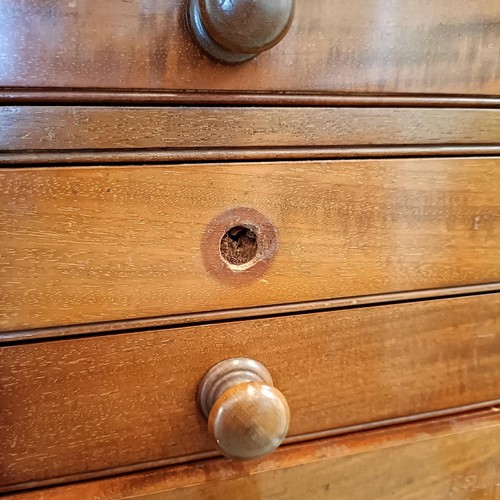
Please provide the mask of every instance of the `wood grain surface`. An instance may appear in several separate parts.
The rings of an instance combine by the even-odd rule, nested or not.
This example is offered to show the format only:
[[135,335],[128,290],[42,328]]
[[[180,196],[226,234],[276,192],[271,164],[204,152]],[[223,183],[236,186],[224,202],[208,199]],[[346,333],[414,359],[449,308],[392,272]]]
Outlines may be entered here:
[[178,500],[200,500],[210,498],[289,500],[320,499],[344,500],[401,499],[467,499],[497,500],[500,490],[500,413],[498,407],[490,410],[385,429],[359,433],[281,448],[269,458],[257,462],[237,463],[221,459],[201,462],[117,477],[7,496],[5,500],[107,500],[111,499]]
[[[472,158],[468,159],[440,159],[218,164],[162,166],[4,169],[0,171],[0,329],[4,331],[150,317],[375,294],[400,291],[500,282],[500,164],[497,158]],[[267,273],[239,287],[230,279],[213,276],[205,267],[203,255],[219,260],[218,249],[204,244],[204,235],[210,222],[223,211],[240,206],[252,207],[265,215],[278,230],[279,247]]]
[[76,1],[58,0],[0,0],[0,11],[2,20],[0,85],[6,87],[45,87],[259,91],[291,91],[462,94],[500,95],[500,55],[498,49],[500,33],[500,3],[496,0],[479,0],[464,2],[452,9],[448,0],[314,0],[297,0],[295,19],[287,36],[273,49],[242,65],[228,66],[215,62],[201,52],[192,40],[184,21],[184,2],[177,0],[153,0],[139,2],[80,0]]
[[208,369],[225,358],[245,356],[258,360],[268,368],[275,385],[287,399],[291,414],[289,439],[302,439],[346,431],[353,426],[437,411],[494,400],[498,395],[498,381],[500,377],[500,294],[487,295],[285,317],[67,340],[4,347],[0,349],[0,398],[2,405],[0,416],[0,435],[3,439],[0,469],[2,487],[40,485],[45,480],[58,482],[160,465],[169,459],[179,460],[216,449],[209,437],[206,421],[196,403],[197,386]]
[[116,153],[121,150],[150,148],[169,150],[196,149],[212,149],[315,147],[352,146],[372,147],[377,146],[500,145],[500,109],[376,108],[354,107],[307,108],[297,107],[266,108],[262,107],[187,107],[29,106],[0,106],[0,151],[5,152],[32,150],[39,151],[62,150],[112,150]]

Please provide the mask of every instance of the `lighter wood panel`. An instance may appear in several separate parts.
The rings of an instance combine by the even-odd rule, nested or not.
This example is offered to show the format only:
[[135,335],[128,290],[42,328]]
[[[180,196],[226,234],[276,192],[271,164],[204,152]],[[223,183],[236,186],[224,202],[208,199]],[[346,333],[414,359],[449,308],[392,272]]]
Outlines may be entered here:
[[225,358],[245,356],[258,360],[269,369],[275,385],[287,399],[291,413],[289,440],[345,431],[349,428],[415,415],[493,400],[499,396],[500,362],[500,293],[471,297],[382,306],[341,311],[219,324],[4,347],[0,351],[0,401],[0,435],[4,439],[0,461],[1,484],[5,487],[23,483],[39,485],[45,482],[81,479],[93,474],[109,474],[160,465],[172,460],[181,460],[216,449],[208,435],[207,424],[196,404],[197,385],[210,367]]
[[[496,159],[454,159],[339,161],[207,165],[9,169],[0,170],[0,327],[3,331],[157,316],[402,291],[496,282],[500,282],[500,161]],[[218,261],[218,250],[203,243],[206,228],[218,214],[239,205],[253,208],[267,216],[278,231],[279,250],[266,273],[237,287],[231,277],[211,275],[202,258],[203,252]]]
[[186,149],[201,150],[244,148],[263,148],[365,146],[455,145],[500,145],[500,109],[478,109],[381,107],[377,108],[349,107],[304,108],[298,107],[192,107],[24,106],[0,106],[0,150],[6,153],[21,150],[49,151],[54,150],[140,150],[151,148],[174,151]]
[[0,10],[2,21],[0,86],[41,87],[163,89],[265,91],[306,91],[335,92],[500,94],[499,26],[500,6],[497,0],[463,1],[451,8],[448,0],[384,0],[297,0],[295,20],[289,33],[275,48],[243,65],[224,66],[204,56],[191,39],[184,22],[184,2],[180,0],[151,0],[143,2],[80,0],[73,2],[65,0],[0,0]]
[[5,497],[10,500],[103,500],[114,499],[173,500],[200,500],[210,498],[289,500],[320,499],[342,500],[403,499],[471,499],[496,500],[500,492],[500,416],[498,408],[488,411],[351,435],[283,448],[270,457],[259,462],[235,463],[225,460],[214,460],[143,473]]

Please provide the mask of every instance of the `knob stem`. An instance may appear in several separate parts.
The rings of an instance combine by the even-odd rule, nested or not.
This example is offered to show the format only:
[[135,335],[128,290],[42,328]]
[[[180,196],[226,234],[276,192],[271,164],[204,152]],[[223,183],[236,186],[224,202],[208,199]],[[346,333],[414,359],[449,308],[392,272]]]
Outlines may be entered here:
[[208,418],[211,410],[215,403],[225,391],[239,384],[250,382],[260,382],[268,385],[273,386],[272,378],[268,370],[260,363],[254,360],[242,357],[223,360],[215,365],[206,373],[201,382],[198,389],[198,403],[206,418]]

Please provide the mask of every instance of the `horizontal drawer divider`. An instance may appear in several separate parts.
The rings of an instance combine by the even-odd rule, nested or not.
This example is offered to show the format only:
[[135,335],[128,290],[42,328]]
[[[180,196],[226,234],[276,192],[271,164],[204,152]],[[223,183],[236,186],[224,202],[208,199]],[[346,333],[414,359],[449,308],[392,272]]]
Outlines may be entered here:
[[275,148],[271,147],[249,148],[235,148],[163,149],[79,150],[42,151],[24,151],[20,152],[0,151],[0,164],[2,168],[23,165],[38,166],[76,164],[80,166],[108,163],[124,165],[136,162],[154,163],[197,162],[209,163],[214,162],[221,163],[227,161],[254,161],[312,159],[347,159],[435,157],[496,156],[500,155],[500,143],[496,145],[450,145],[388,146],[324,147],[305,147]]
[[449,107],[472,108],[491,108],[500,107],[500,98],[492,96],[471,95],[465,96],[430,94],[407,94],[403,95],[377,94],[343,94],[278,92],[280,93],[181,91],[154,91],[97,89],[5,88],[0,91],[0,104],[98,104],[107,105],[111,104],[158,105],[190,105],[239,106],[243,105],[266,106],[290,106],[313,107],[317,106],[376,107],[394,106],[409,107]]
[[44,342],[52,338],[76,338],[80,336],[114,334],[122,334],[139,331],[192,326],[199,324],[211,324],[237,321],[247,319],[256,319],[294,314],[295,315],[346,309],[381,306],[392,303],[404,303],[461,297],[473,295],[500,293],[500,282],[425,290],[418,290],[322,300],[264,306],[240,308],[182,314],[118,321],[101,322],[5,332],[0,332],[0,344],[12,345],[39,342]]

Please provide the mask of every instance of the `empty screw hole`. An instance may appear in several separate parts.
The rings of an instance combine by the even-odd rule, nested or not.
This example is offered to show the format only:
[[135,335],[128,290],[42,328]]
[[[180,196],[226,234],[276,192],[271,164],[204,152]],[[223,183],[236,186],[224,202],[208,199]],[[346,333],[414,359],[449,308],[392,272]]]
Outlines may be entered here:
[[222,238],[220,244],[220,252],[223,259],[232,266],[241,266],[250,262],[256,257],[258,248],[257,241],[257,234],[250,228],[242,226],[235,226],[227,231]]

